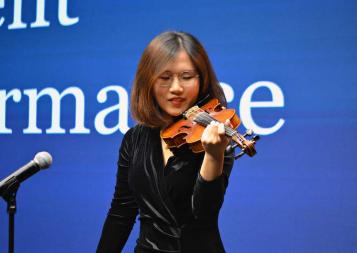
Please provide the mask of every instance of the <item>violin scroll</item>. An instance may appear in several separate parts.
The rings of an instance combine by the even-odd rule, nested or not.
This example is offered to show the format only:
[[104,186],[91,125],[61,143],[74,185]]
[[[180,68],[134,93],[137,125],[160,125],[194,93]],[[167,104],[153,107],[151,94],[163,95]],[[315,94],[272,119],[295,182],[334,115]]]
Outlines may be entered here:
[[[244,133],[244,134],[240,136],[241,140],[241,147],[237,142],[232,145],[228,145],[226,149],[227,152],[231,152],[234,149],[239,146],[241,148],[241,152],[234,157],[236,160],[245,154],[247,154],[251,157],[255,155],[256,153],[255,146],[254,146],[256,142],[260,139],[260,136],[258,135],[252,135],[254,134],[253,130],[249,129]],[[253,137],[250,139],[246,139],[247,136],[253,136]]]

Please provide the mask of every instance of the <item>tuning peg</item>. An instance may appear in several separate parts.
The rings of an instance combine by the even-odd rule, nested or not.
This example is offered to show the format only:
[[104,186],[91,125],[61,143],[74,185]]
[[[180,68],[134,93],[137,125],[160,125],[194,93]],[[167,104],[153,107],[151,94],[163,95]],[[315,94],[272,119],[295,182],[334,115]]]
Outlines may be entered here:
[[244,135],[243,133],[243,137],[250,136],[254,134],[253,130],[251,129],[247,129],[245,133]]
[[234,145],[228,145],[226,149],[226,152],[229,153],[239,145],[236,143],[232,144]]
[[234,157],[235,161],[236,160],[245,154],[244,150],[243,149],[240,153],[235,156]]
[[256,141],[260,140],[260,136],[259,135],[255,135],[252,139],[255,143]]

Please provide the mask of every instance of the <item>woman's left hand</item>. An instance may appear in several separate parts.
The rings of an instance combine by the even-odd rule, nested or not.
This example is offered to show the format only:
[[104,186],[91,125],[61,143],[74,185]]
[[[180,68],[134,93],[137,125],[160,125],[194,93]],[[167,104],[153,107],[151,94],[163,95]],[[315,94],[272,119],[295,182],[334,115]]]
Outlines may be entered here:
[[201,138],[201,142],[205,151],[205,154],[200,171],[201,176],[204,180],[209,181],[213,180],[222,174],[223,169],[224,157],[224,153],[227,146],[231,138],[225,135],[225,129],[224,125],[231,126],[230,122],[228,119],[225,124],[221,123],[217,123],[215,122],[208,125],[203,132]]
[[212,121],[205,129],[201,137],[201,142],[206,153],[207,154],[214,158],[219,159],[220,159],[224,156],[224,152],[227,146],[230,141],[230,137],[226,136],[225,131],[225,127],[224,125],[232,127],[231,126],[230,122],[227,118],[225,124]]

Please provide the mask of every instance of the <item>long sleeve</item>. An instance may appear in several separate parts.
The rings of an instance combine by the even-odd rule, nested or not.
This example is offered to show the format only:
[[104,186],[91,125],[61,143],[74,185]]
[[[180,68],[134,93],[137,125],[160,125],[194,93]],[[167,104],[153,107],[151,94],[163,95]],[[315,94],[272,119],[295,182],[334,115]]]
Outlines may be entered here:
[[230,153],[226,153],[224,158],[223,173],[212,181],[207,181],[203,179],[199,172],[194,188],[192,198],[192,207],[194,216],[199,219],[211,219],[217,217],[220,209],[223,203],[225,192],[228,185],[228,180],[234,161],[234,153],[232,152]]
[[119,152],[118,167],[115,191],[107,217],[104,224],[100,240],[97,249],[97,253],[119,253],[124,246],[132,229],[134,223],[138,212],[138,208],[134,197],[130,189],[128,182],[128,178],[130,166],[130,157],[132,153],[132,140],[131,142],[132,129],[130,129],[124,136]]

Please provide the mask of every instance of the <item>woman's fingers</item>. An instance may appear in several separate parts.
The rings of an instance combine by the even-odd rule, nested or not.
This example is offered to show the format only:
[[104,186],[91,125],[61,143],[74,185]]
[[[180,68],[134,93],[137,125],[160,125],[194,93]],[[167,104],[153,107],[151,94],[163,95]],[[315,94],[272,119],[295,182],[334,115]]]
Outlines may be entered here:
[[219,123],[218,126],[218,134],[222,136],[223,135],[225,135],[225,125],[223,123]]
[[206,128],[203,134],[204,134],[203,138],[206,143],[209,143],[212,142],[214,143],[221,142],[223,137],[224,139],[226,134],[225,129],[225,124],[216,121],[212,121]]
[[225,129],[225,124],[216,121],[212,121],[206,128],[203,133],[201,137],[201,142],[206,152],[214,156],[216,156],[224,154],[225,149],[229,142],[230,138],[226,136]]
[[231,120],[227,119],[226,120],[224,124],[229,127],[233,128],[233,126],[230,121]]

